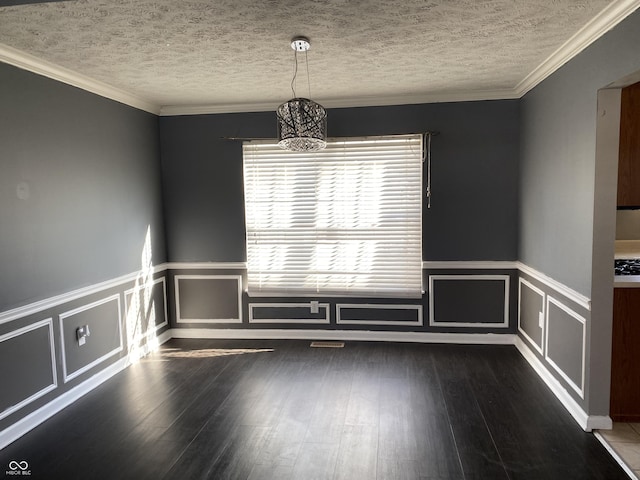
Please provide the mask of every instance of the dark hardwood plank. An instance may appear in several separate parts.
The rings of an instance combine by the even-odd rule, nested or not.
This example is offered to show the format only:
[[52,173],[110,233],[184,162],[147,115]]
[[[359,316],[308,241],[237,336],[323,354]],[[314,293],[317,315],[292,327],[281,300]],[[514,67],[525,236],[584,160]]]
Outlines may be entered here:
[[593,436],[583,432],[513,346],[465,346],[348,342],[342,349],[316,349],[301,341],[171,340],[161,349],[108,381],[0,452],[0,466],[12,460],[28,460],[34,478],[156,479],[343,479],[519,480],[540,479],[621,480],[627,477]]
[[434,351],[434,360],[446,404],[448,416],[465,478],[491,479],[496,480],[509,478],[497,447],[488,428],[468,376],[469,372],[463,356],[469,347],[453,347]]
[[292,478],[297,479],[302,479],[329,480],[333,479],[340,447],[340,443],[304,443],[301,447],[295,464],[292,473]]
[[378,427],[374,425],[345,425],[342,435],[336,466],[335,473],[333,478],[337,480],[352,480],[357,478],[368,479],[375,479],[377,472],[378,440]]

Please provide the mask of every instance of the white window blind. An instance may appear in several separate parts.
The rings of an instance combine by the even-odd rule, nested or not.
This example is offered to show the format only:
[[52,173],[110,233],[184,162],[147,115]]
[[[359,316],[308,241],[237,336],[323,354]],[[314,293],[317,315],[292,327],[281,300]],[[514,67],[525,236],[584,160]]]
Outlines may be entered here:
[[284,152],[275,142],[253,141],[243,145],[249,294],[253,296],[317,296],[420,297],[422,289],[421,249],[422,241],[422,135],[401,135],[384,137],[329,139],[326,149],[316,152]]

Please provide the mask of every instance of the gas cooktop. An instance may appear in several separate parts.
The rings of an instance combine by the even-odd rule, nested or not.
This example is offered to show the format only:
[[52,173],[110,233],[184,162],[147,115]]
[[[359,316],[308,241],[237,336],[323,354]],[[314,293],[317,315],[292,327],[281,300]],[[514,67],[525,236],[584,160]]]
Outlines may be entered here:
[[615,275],[640,275],[640,259],[615,259]]

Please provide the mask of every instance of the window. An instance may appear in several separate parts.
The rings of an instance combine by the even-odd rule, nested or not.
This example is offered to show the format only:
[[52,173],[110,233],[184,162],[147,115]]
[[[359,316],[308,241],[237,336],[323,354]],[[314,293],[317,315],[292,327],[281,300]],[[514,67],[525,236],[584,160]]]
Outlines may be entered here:
[[290,152],[281,150],[275,142],[255,141],[243,145],[249,294],[253,296],[317,296],[420,297],[422,288],[421,248],[422,220],[422,135],[401,135],[400,136],[330,139],[325,150],[317,152]]

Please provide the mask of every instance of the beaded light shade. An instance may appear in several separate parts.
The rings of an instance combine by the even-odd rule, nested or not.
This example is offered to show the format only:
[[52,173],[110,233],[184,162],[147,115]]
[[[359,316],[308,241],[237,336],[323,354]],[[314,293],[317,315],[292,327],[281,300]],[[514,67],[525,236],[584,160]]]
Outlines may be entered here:
[[[297,53],[309,51],[310,43],[306,37],[295,37],[290,44],[295,53],[295,70],[292,84],[293,98],[279,106],[276,111],[278,124],[278,144],[281,148],[292,151],[316,151],[326,148],[327,120],[326,110],[319,104],[309,99],[296,96],[294,86],[298,68]],[[309,83],[308,66],[307,61],[307,79]]]
[[294,98],[279,106],[277,111],[279,147],[292,151],[316,151],[326,148],[327,117],[325,109],[314,101],[304,98]]

